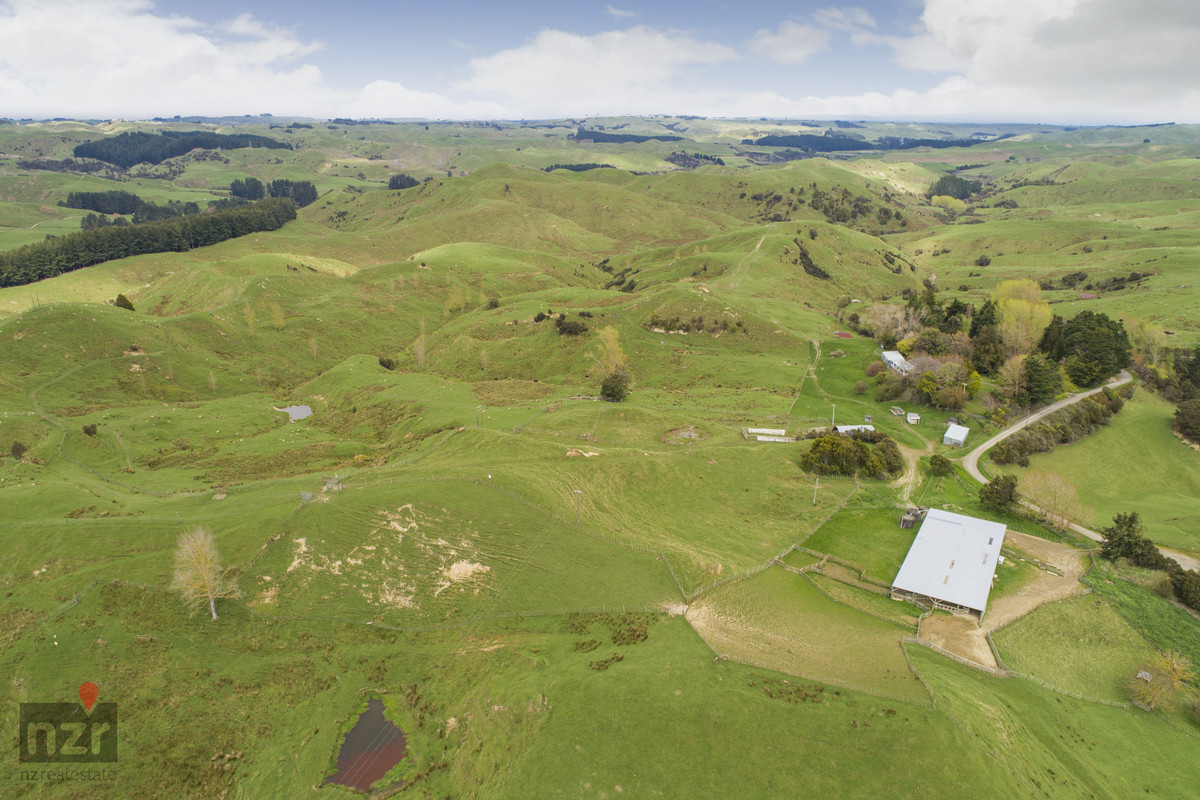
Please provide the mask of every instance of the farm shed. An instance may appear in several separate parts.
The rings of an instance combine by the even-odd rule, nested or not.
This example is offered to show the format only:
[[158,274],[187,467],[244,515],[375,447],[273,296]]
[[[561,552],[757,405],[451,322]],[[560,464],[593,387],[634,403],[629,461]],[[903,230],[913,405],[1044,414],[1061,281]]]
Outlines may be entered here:
[[921,418],[919,414],[915,412],[908,412],[906,416],[907,422],[910,424],[920,424]]
[[956,424],[951,424],[945,433],[943,439],[943,444],[959,447],[963,446],[969,432],[968,428],[964,426]]
[[899,351],[883,351],[881,354],[881,359],[885,365],[900,374],[905,375],[912,371],[914,367]]
[[892,598],[912,600],[961,614],[978,612],[981,623],[985,611],[994,573],[1006,531],[1005,525],[937,509],[930,509],[893,583]]

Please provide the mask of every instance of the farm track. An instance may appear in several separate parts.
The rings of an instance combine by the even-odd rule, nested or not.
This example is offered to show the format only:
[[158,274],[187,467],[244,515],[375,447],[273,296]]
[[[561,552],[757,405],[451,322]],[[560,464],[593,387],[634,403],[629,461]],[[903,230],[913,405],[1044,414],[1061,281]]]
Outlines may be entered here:
[[1015,621],[1043,604],[1081,594],[1084,588],[1080,580],[1086,572],[1084,553],[1072,546],[1053,542],[1010,530],[1005,534],[1005,543],[1040,562],[1051,566],[1063,573],[1059,575],[1040,566],[1035,579],[1012,594],[998,598],[990,603],[982,624],[977,624],[975,616],[935,615],[927,617],[920,623],[919,636],[949,651],[982,665],[1000,669],[987,639],[988,634]]
[[[1041,410],[1031,414],[992,437],[966,455],[962,460],[964,468],[976,480],[982,484],[987,484],[991,481],[979,470],[978,463],[983,454],[1000,442],[1053,413],[1101,391],[1106,387],[1115,388],[1129,383],[1133,378],[1127,371],[1123,370],[1117,377],[1101,387],[1072,395]],[[1158,548],[1166,556],[1175,560],[1186,570],[1200,570],[1200,559],[1188,553],[1165,547]],[[1067,522],[1070,530],[1096,542],[1103,542],[1103,537],[1100,533],[1073,522]],[[1023,506],[1040,513],[1041,509],[1027,501],[1021,501]]]

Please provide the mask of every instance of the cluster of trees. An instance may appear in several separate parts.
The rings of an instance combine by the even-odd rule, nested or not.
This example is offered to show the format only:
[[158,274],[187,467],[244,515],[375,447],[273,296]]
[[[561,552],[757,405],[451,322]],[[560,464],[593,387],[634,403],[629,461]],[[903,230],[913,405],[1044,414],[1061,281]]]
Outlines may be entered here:
[[756,139],[743,139],[742,144],[747,145],[796,148],[808,152],[868,151],[875,150],[885,151],[909,149],[921,147],[939,148],[960,147],[967,147],[979,144],[981,140],[967,139],[921,139],[901,137],[882,137],[874,143],[864,140],[842,135],[827,133],[823,135],[807,134],[773,134]]
[[735,329],[744,329],[742,320],[738,319],[731,323],[727,318],[711,319],[706,320],[703,316],[696,316],[686,320],[677,316],[667,317],[660,316],[656,310],[650,316],[643,326],[648,329],[656,329],[668,332],[700,332],[715,335]]
[[205,131],[180,132],[166,131],[155,134],[137,131],[127,131],[114,137],[82,143],[74,148],[73,155],[77,158],[89,158],[115,165],[127,169],[139,163],[159,164],[168,159],[186,154],[194,149],[237,149],[255,147],[274,149],[292,149],[290,144],[262,136],[247,134],[221,134]]
[[1091,387],[1129,365],[1132,349],[1128,333],[1120,321],[1111,319],[1102,313],[1086,310],[1065,321],[1056,314],[1045,328],[1037,347],[1038,351],[1054,362],[1061,364],[1066,373],[1078,387]]
[[565,311],[555,320],[555,326],[560,335],[574,336],[578,336],[587,332],[588,328],[586,324],[580,320],[569,320]]
[[706,165],[711,165],[724,166],[725,162],[721,158],[701,153],[673,152],[665,160],[675,165],[685,169],[694,169]]
[[831,274],[817,265],[813,260],[809,252],[797,238],[793,240],[798,249],[797,259],[792,263],[798,263],[804,270],[806,274],[820,279],[827,280],[831,278]]
[[626,134],[617,134],[600,131],[588,130],[580,126],[573,137],[577,141],[589,139],[596,143],[641,143],[654,140],[663,141],[682,141],[683,137],[674,135],[658,134],[648,135]]
[[[59,206],[92,210],[99,213],[86,215],[81,221],[81,229],[86,230],[132,224],[141,224],[200,213],[200,207],[196,202],[170,200],[164,205],[147,202],[133,193],[122,191],[102,192],[71,192],[66,201],[60,201]],[[110,219],[109,214],[133,215],[129,220],[123,217]]]
[[939,196],[946,196],[965,201],[982,190],[982,182],[965,179],[951,175],[947,175],[938,179],[930,188],[928,193],[930,197]]
[[102,214],[133,214],[142,208],[146,203],[137,195],[128,191],[114,190],[102,192],[70,192],[65,201],[59,201],[58,206],[63,207],[93,211]]
[[252,177],[248,177],[244,179],[236,179],[231,182],[230,189],[231,196],[253,201],[263,199],[266,195],[266,187],[259,179]]
[[1127,395],[1106,387],[1103,391],[1080,402],[1066,407],[1046,417],[1035,425],[1025,428],[999,443],[989,451],[991,459],[998,464],[1016,463],[1024,467],[1029,466],[1029,454],[1049,452],[1059,445],[1077,441],[1109,423],[1113,415],[1121,411]]
[[253,232],[275,230],[296,217],[296,204],[284,198],[271,198],[229,210],[181,217],[137,225],[103,227],[58,237],[49,237],[44,241],[0,253],[0,287],[27,284],[66,272],[111,260],[141,254],[187,250],[216,243]]
[[[1063,391],[1066,377],[1079,387],[1091,387],[1128,365],[1131,354],[1130,337],[1121,322],[1089,309],[1068,320],[1054,315],[1036,283],[1028,280],[1006,280],[999,284],[991,297],[976,309],[956,299],[946,305],[937,299],[936,286],[927,280],[924,292],[905,291],[906,305],[875,304],[860,315],[851,314],[847,322],[858,331],[876,337],[885,349],[898,349],[917,368],[905,377],[879,373],[876,400],[893,400],[908,392],[912,400],[947,407],[961,407],[952,390],[954,380],[960,381],[960,395],[972,396],[981,375],[997,378],[999,397],[1023,405],[1047,403]],[[942,369],[949,361],[961,366]]]
[[418,186],[421,183],[414,178],[406,174],[396,174],[389,177],[388,190],[402,190]]
[[879,431],[855,431],[845,434],[826,430],[817,433],[812,445],[801,457],[799,463],[805,471],[823,475],[864,476],[876,478],[887,478],[901,473],[904,468],[903,458],[896,443]]
[[544,168],[543,171],[548,172],[552,172],[559,169],[578,172],[587,171],[595,169],[615,169],[614,165],[591,162],[585,163],[559,164],[553,164]]
[[268,187],[268,194],[273,198],[290,198],[297,207],[304,207],[316,201],[318,195],[314,183],[310,181],[293,181],[281,179],[271,181]]
[[1200,609],[1200,572],[1182,569],[1178,562],[1164,555],[1145,534],[1145,529],[1137,512],[1115,514],[1112,525],[1100,529],[1104,538],[1101,547],[1101,556],[1112,561],[1122,558],[1139,567],[1167,572],[1173,592],[1178,600],[1193,609]]
[[20,160],[17,165],[20,169],[59,172],[69,172],[87,174],[103,171],[107,168],[105,164],[91,161],[78,161],[71,159],[54,160],[50,159],[37,159],[35,160]]

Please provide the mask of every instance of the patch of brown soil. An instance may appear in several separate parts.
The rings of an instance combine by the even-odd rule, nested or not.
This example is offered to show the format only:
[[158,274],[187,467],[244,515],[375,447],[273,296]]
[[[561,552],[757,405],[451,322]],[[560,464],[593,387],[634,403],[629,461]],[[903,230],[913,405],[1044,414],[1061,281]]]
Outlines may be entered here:
[[991,599],[982,626],[978,625],[978,617],[932,615],[921,622],[919,636],[949,651],[980,664],[999,667],[985,638],[988,633],[1023,616],[1044,603],[1064,599],[1081,593],[1084,587],[1079,581],[1086,571],[1087,558],[1084,553],[1071,546],[1053,542],[1010,530],[1005,535],[1005,546],[1033,559],[1053,566],[1063,573],[1062,577],[1041,569],[1033,580],[1011,594]]

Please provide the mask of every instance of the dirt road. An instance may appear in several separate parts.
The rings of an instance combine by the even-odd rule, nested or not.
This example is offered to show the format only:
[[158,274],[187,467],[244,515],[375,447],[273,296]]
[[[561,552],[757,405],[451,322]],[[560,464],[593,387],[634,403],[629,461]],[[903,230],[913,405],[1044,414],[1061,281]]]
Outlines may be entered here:
[[[986,484],[990,482],[978,468],[978,463],[983,454],[1000,442],[1032,424],[1065,407],[1101,391],[1105,387],[1099,387],[1089,391],[1072,395],[1024,418],[989,439],[966,455],[962,461],[964,467],[971,476],[982,484]],[[1160,551],[1169,558],[1173,558],[1186,570],[1200,570],[1200,560],[1193,555],[1160,546]],[[1103,535],[1076,523],[1071,522],[1067,524],[1071,530],[1096,542],[1103,542]],[[1120,374],[1105,386],[1112,388],[1121,386],[1132,380],[1132,376],[1123,369]],[[1032,510],[1040,512],[1038,507],[1026,501],[1021,501],[1023,505]]]
[[919,633],[921,637],[943,648],[980,664],[992,667],[999,667],[985,638],[988,633],[1023,616],[1042,604],[1080,594],[1084,587],[1079,581],[1086,571],[1088,560],[1086,554],[1073,547],[1053,542],[1010,530],[1005,534],[1005,546],[1037,561],[1054,566],[1062,576],[1040,569],[1034,580],[1013,593],[990,601],[981,627],[975,617],[932,615],[921,622]]

